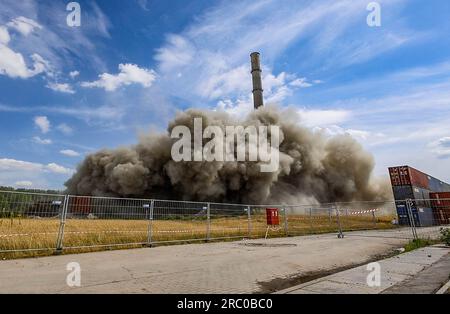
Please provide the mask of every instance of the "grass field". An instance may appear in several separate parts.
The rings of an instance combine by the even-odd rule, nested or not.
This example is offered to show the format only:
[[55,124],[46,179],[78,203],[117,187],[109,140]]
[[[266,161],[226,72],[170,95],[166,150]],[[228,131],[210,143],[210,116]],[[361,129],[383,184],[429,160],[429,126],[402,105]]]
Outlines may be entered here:
[[[85,252],[126,247],[141,247],[147,243],[149,226],[152,231],[152,243],[160,245],[183,241],[189,242],[203,241],[207,238],[208,228],[206,219],[178,220],[155,220],[151,223],[147,220],[68,219],[65,226],[64,235],[64,253]],[[58,219],[51,219],[6,218],[0,219],[0,258],[5,259],[49,255],[54,253],[60,223]],[[290,215],[288,219],[288,235],[291,236],[335,232],[339,231],[336,217],[322,216],[316,216]],[[227,238],[249,238],[249,223],[246,216],[220,217],[222,216],[212,217],[209,229],[210,239],[223,240]],[[393,217],[377,217],[375,223],[372,217],[367,216],[340,217],[343,231],[373,229],[386,229],[394,226],[390,223]],[[252,238],[264,237],[267,228],[265,215],[253,215],[250,226]],[[269,229],[269,237],[280,237],[287,236],[283,218],[279,227]],[[1,252],[6,250],[12,250],[15,252]]]

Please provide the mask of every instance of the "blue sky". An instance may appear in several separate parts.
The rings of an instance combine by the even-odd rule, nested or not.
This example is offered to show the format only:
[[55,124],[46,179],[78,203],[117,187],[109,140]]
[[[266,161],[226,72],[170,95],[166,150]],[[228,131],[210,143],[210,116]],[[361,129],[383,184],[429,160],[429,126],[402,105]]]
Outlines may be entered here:
[[0,184],[19,187],[60,188],[86,154],[101,148],[111,148],[135,143],[142,132],[163,131],[176,111],[192,107],[223,109],[235,115],[243,115],[252,109],[249,52],[261,51],[266,102],[298,108],[302,125],[331,134],[350,133],[375,155],[377,175],[386,175],[388,166],[408,164],[450,182],[450,2],[442,0],[400,0],[378,1],[381,8],[381,27],[369,27],[366,22],[368,1],[342,0],[187,1],[119,0],[79,1],[81,9],[81,27],[69,27],[66,22],[68,1],[23,1],[1,0],[0,5]]

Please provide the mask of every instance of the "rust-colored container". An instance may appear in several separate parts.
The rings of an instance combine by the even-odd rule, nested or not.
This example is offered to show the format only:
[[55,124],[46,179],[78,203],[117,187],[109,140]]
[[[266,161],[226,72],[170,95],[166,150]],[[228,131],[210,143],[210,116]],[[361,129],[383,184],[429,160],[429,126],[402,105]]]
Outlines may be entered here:
[[273,226],[274,225],[279,225],[279,213],[278,208],[266,208],[267,225]]
[[437,193],[430,193],[431,203],[433,211],[434,219],[437,225],[446,224],[450,224],[450,192],[439,192]]
[[77,196],[72,196],[70,197],[69,208],[69,213],[76,215],[87,215],[92,212],[91,211],[91,198],[89,197]]
[[390,167],[389,172],[392,186],[409,185],[415,186],[426,189],[429,189],[429,176],[426,174],[420,171],[408,166],[401,166],[397,167]]

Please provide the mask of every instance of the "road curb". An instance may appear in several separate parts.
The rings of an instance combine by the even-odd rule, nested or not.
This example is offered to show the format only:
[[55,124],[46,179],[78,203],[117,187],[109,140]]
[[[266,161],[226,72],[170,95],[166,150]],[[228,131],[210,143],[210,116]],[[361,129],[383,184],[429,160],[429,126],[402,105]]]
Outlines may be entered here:
[[450,280],[440,288],[436,293],[437,294],[442,294],[446,293],[446,291],[450,289]]

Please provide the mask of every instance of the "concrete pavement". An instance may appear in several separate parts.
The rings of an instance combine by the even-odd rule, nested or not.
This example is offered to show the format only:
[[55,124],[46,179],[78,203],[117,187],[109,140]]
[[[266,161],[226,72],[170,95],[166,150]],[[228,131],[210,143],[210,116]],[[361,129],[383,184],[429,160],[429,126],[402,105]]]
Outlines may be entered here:
[[[299,237],[217,243],[179,245],[151,248],[111,251],[16,260],[0,261],[0,293],[247,293],[270,292],[283,286],[279,282],[290,283],[292,279],[364,263],[391,252],[396,248],[403,246],[408,240],[398,235],[399,230],[392,230],[392,234],[382,230],[383,236],[377,237],[378,231],[359,232],[352,235],[348,233],[344,239],[338,239],[336,234],[329,234]],[[81,287],[69,287],[66,283],[66,278],[69,273],[65,268],[69,262],[77,262],[81,267]],[[273,285],[273,281],[278,281],[277,285]]]
[[367,283],[367,277],[370,272],[366,267],[366,265],[354,268],[328,276],[277,292],[283,294],[328,294],[326,293],[351,294],[406,293],[433,293],[441,287],[449,277],[450,273],[450,248],[437,246],[433,246],[420,249],[378,261],[380,266],[381,276],[380,286],[369,287]]

